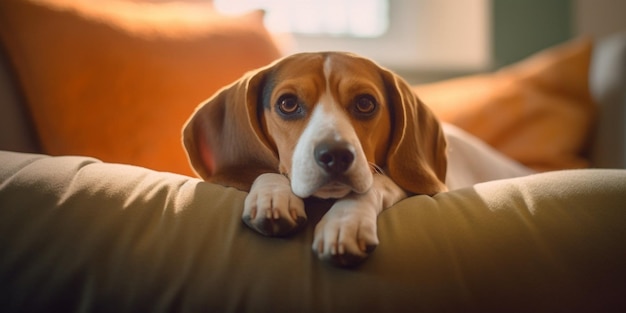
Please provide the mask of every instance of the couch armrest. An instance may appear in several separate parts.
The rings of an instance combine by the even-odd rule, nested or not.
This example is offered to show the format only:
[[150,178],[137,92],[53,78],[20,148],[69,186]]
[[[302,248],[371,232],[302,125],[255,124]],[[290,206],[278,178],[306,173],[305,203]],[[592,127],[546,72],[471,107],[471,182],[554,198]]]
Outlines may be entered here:
[[590,86],[593,97],[599,105],[599,117],[591,153],[592,165],[596,167],[607,168],[626,168],[626,44],[626,31],[601,39],[596,43],[593,54],[590,75]]
[[313,312],[626,312],[626,225],[624,206],[626,202],[626,170],[585,170],[553,172],[512,179],[488,182],[430,197],[424,195],[407,198],[381,214],[378,220],[379,247],[361,267],[339,270],[316,259],[311,249],[315,224],[327,208],[328,201],[307,200],[308,225],[287,239],[266,238],[245,227],[240,218],[246,193],[183,176],[81,157],[53,157],[0,152],[0,312]]

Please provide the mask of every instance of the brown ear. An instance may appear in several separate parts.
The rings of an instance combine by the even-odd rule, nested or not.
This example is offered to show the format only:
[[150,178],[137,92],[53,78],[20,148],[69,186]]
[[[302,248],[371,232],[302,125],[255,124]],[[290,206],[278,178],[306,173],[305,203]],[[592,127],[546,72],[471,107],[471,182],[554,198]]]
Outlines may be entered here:
[[389,176],[401,187],[407,191],[416,194],[434,195],[439,192],[446,191],[445,180],[447,164],[446,143],[440,123],[428,107],[424,105],[421,101],[412,91],[407,83],[398,76],[386,70],[382,70],[384,79],[387,89],[389,105],[392,111],[392,139],[387,158],[387,168]]
[[183,128],[183,142],[189,162],[196,173],[205,180],[237,188],[243,190],[248,190],[256,177],[262,173],[271,172],[276,172],[278,168],[278,158],[268,142],[261,124],[262,113],[261,92],[267,74],[272,66],[268,66],[259,70],[248,73],[232,84],[222,89],[206,101],[198,106]]

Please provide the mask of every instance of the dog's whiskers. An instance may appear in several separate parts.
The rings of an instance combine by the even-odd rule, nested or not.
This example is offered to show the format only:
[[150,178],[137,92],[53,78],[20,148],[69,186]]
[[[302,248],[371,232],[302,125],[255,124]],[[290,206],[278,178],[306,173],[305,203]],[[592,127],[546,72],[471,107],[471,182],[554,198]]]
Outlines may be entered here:
[[386,175],[385,171],[379,166],[377,164],[370,162],[368,162],[369,166],[373,173],[377,174]]

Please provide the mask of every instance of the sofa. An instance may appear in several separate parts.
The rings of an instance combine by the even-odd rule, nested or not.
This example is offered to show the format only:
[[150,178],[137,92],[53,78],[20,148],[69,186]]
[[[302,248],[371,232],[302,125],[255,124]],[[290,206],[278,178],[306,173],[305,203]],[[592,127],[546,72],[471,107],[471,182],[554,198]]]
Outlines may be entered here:
[[105,6],[65,0],[7,0],[0,3],[0,178],[0,312],[574,312],[626,312],[626,124],[626,35],[576,39],[495,71],[415,86],[415,91],[443,121],[451,123],[494,151],[537,174],[493,180],[486,178],[469,165],[467,186],[432,196],[413,195],[383,212],[378,221],[380,245],[364,263],[352,268],[341,268],[318,260],[311,251],[313,227],[331,203],[325,200],[306,199],[309,222],[303,230],[287,238],[266,238],[247,228],[240,220],[246,192],[198,180],[187,164],[180,142],[180,127],[198,103],[238,76],[283,55],[279,43],[262,27],[260,11],[237,17],[220,16],[205,2],[149,4],[111,0]]

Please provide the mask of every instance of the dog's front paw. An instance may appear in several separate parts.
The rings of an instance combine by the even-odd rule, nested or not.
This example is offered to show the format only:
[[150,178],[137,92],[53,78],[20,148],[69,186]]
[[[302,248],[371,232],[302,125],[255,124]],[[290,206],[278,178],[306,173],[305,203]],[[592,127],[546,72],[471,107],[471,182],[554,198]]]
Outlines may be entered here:
[[313,250],[321,260],[328,261],[340,266],[354,266],[360,263],[367,258],[370,253],[376,248],[379,242],[377,237],[376,222],[377,215],[375,211],[360,207],[357,207],[358,202],[352,201],[339,200],[324,216],[316,226],[314,234]]
[[305,224],[307,218],[305,213],[303,200],[292,193],[288,179],[282,175],[269,173],[260,175],[255,181],[245,201],[242,219],[244,223],[253,229],[264,235],[271,236],[284,236],[289,234],[298,229]]

